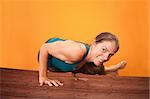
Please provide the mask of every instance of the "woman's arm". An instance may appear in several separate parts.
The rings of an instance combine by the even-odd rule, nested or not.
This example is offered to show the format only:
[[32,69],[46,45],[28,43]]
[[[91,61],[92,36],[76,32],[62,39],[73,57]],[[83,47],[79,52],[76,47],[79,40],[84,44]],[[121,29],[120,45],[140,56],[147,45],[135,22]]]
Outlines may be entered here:
[[62,85],[60,86],[64,85],[57,80],[51,80],[47,78],[47,68],[48,54],[48,45],[47,44],[43,44],[40,49],[39,60],[39,82],[41,87],[43,84],[48,84],[50,86],[54,86],[52,85],[57,86]]
[[47,77],[47,73],[46,75],[47,68],[48,54],[49,54],[61,60],[66,61],[72,63],[76,62],[77,61],[81,60],[82,56],[83,58],[84,53],[84,49],[81,49],[81,45],[75,42],[69,40],[67,41],[59,41],[52,43],[47,43],[42,45],[40,49],[39,60],[39,82],[41,86],[44,84],[48,84],[50,86],[56,85],[54,86],[64,85],[57,80],[49,80]]
[[48,55],[47,48],[46,44],[43,44],[40,49],[39,60],[39,79],[42,78],[46,78],[47,76],[46,72],[47,70],[47,63]]

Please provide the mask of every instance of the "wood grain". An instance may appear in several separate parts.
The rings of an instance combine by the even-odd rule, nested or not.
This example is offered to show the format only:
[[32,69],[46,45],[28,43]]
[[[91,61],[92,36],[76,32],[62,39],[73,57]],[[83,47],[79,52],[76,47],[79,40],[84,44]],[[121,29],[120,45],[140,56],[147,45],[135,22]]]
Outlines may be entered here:
[[79,77],[84,77],[88,79],[88,81],[75,81],[73,78],[71,73],[48,73],[48,77],[52,79],[57,79],[63,82],[65,86],[57,87],[50,87],[46,85],[40,87],[38,81],[38,73],[37,71],[33,71],[21,70],[11,69],[1,68],[0,71],[0,99],[26,99],[24,98],[31,99],[149,99],[149,78],[147,77],[131,77],[111,76],[107,76],[101,75],[103,76],[96,75],[92,75],[78,74]]

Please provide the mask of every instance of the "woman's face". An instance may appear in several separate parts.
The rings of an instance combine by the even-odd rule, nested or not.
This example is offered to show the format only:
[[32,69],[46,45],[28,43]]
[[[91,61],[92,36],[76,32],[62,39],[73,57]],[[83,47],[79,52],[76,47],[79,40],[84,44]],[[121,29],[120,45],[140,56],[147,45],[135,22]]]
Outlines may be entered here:
[[102,64],[104,62],[108,61],[111,57],[111,56],[115,54],[116,48],[115,42],[113,41],[103,41],[101,42],[96,44],[96,43],[93,44],[91,50],[91,61],[94,62],[95,65],[98,66]]

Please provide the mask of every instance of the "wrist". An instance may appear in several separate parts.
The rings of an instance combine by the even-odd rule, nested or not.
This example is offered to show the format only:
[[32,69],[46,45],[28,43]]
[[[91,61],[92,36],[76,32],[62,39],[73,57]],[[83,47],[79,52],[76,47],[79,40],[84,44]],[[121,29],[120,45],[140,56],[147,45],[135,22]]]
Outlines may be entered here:
[[39,78],[47,78],[47,76],[45,75],[39,75]]
[[39,77],[42,78],[40,77],[45,78],[47,77],[46,72],[39,71]]

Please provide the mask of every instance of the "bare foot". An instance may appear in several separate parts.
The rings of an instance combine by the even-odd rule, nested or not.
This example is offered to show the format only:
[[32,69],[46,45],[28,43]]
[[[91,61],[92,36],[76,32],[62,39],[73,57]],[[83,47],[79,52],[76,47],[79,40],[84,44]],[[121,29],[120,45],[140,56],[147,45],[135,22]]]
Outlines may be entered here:
[[86,78],[77,78],[79,77],[75,78],[75,80],[87,81],[89,80]]
[[126,61],[121,61],[121,62],[115,65],[109,67],[105,67],[105,72],[108,74],[115,72],[116,72],[120,69],[126,68],[125,67],[127,63]]
[[127,63],[126,61],[122,61],[116,65],[116,70],[125,68],[125,67]]

